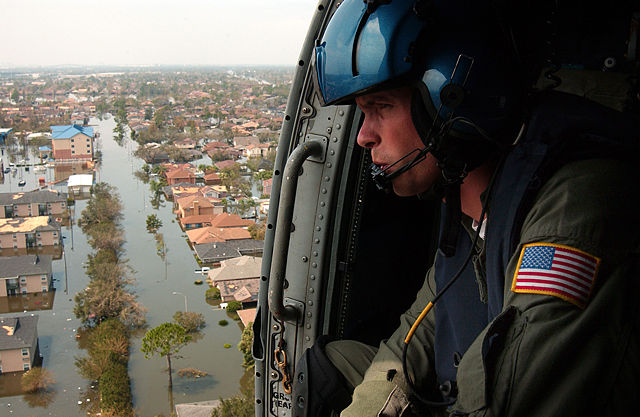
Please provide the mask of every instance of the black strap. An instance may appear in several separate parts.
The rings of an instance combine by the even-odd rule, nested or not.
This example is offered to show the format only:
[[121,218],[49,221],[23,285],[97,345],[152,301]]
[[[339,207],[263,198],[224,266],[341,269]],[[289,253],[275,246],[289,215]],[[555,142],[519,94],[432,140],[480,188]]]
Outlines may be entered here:
[[466,177],[466,165],[463,163],[453,163],[453,161],[445,161],[439,164],[442,171],[444,182],[444,192],[446,204],[439,247],[445,257],[450,257],[455,255],[457,244],[458,235],[461,225],[461,206],[460,187],[464,178]]
[[311,417],[318,417],[330,415],[331,410],[338,412],[347,407],[351,402],[352,396],[343,376],[327,357],[324,350],[325,346],[331,340],[328,336],[324,335],[318,338],[313,346],[305,351],[297,365],[293,388],[293,403],[292,416]]

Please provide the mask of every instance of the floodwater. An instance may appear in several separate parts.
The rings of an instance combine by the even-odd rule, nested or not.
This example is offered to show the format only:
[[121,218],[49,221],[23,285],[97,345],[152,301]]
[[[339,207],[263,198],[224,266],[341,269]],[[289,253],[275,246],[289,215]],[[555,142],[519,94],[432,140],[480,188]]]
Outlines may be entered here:
[[[172,211],[170,202],[164,202],[155,210],[152,205],[149,187],[133,175],[145,163],[131,154],[136,147],[128,140],[120,147],[111,138],[115,122],[110,118],[102,121],[94,119],[90,122],[100,134],[99,140],[103,157],[96,173],[96,181],[106,182],[116,187],[124,206],[123,226],[126,236],[125,255],[135,272],[135,291],[141,304],[148,310],[146,315],[149,328],[171,321],[174,312],[186,310],[203,313],[207,326],[171,362],[174,370],[172,396],[168,389],[168,377],[165,358],[157,356],[146,360],[140,349],[143,331],[131,338],[129,372],[136,415],[146,417],[171,414],[173,404],[202,401],[224,398],[237,394],[243,374],[242,356],[237,347],[241,334],[240,326],[229,318],[226,312],[208,304],[205,299],[206,285],[195,285],[194,281],[202,277],[193,272],[198,266]],[[0,375],[0,416],[85,416],[95,402],[94,384],[77,374],[74,359],[87,355],[80,347],[76,335],[81,324],[73,315],[73,295],[87,286],[88,279],[84,273],[83,264],[91,250],[78,226],[63,226],[64,254],[53,262],[55,292],[48,295],[12,296],[0,301],[1,316],[37,314],[40,347],[44,367],[51,371],[56,382],[50,394],[35,397],[19,393],[16,375]],[[29,191],[37,187],[39,177],[45,176],[47,183],[61,176],[51,168],[35,173],[32,166],[29,172],[19,170],[15,175],[8,173],[0,187],[1,192]],[[161,229],[167,249],[166,262],[158,256],[154,236],[146,231],[146,216],[156,214],[163,223]],[[196,379],[179,377],[175,372],[181,368],[196,368],[209,375]],[[72,210],[73,218],[78,218],[87,200],[78,200]],[[19,179],[28,181],[24,187],[16,186]],[[222,327],[217,322],[227,319],[230,325]],[[63,182],[53,188],[65,191]],[[8,157],[5,149],[4,162],[8,167]],[[211,162],[207,158],[194,164]],[[85,168],[75,167],[79,174]]]

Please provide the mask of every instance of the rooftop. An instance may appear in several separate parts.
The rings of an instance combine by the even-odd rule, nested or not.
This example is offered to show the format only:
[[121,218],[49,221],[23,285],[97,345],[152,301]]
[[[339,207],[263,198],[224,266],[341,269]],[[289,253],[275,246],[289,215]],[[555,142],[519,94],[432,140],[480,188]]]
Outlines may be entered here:
[[20,276],[45,274],[50,275],[52,271],[52,255],[24,255],[20,256],[0,257],[0,264],[2,267],[0,270],[0,278],[16,278]]
[[0,351],[4,350],[26,348],[31,347],[36,339],[37,335],[37,326],[38,318],[37,314],[32,316],[12,317],[4,317],[0,318]]
[[51,126],[52,134],[52,139],[70,139],[78,134],[82,134],[89,137],[93,137],[93,127],[80,126],[76,124],[71,125],[67,125]]
[[59,229],[58,223],[50,220],[49,216],[35,216],[37,217],[15,218],[6,218],[0,219],[0,233],[32,232],[38,230],[42,231],[47,230],[55,230]]
[[190,241],[194,244],[199,244],[215,242],[222,242],[235,240],[250,239],[251,237],[250,232],[247,230],[242,228],[232,227],[222,228],[210,226],[187,231],[187,235]]
[[194,249],[200,259],[204,262],[216,262],[231,258],[239,257],[246,254],[261,254],[263,251],[264,241],[249,239],[243,239],[224,242],[213,242],[201,244],[195,244]]
[[67,185],[71,187],[74,186],[81,186],[86,185],[90,186],[93,185],[93,174],[76,174],[78,175],[73,175],[69,176]]
[[242,257],[233,258],[222,261],[220,268],[210,270],[208,274],[210,279],[215,283],[220,281],[231,280],[239,280],[253,278],[259,278],[261,274],[262,258],[249,256],[240,256]]
[[39,203],[48,203],[66,201],[66,194],[58,192],[54,190],[36,190],[36,191],[12,193],[0,193],[0,205],[24,204]]

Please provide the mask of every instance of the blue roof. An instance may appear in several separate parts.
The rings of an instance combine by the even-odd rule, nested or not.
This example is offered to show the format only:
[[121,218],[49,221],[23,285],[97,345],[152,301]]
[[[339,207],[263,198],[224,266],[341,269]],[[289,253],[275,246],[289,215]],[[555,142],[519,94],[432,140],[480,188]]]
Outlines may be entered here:
[[51,151],[52,149],[48,146],[41,146],[37,149],[39,149],[39,151]]
[[51,126],[52,134],[52,139],[68,139],[73,137],[79,133],[81,133],[89,137],[93,137],[93,127],[88,127],[82,126],[75,124],[71,125],[67,125]]

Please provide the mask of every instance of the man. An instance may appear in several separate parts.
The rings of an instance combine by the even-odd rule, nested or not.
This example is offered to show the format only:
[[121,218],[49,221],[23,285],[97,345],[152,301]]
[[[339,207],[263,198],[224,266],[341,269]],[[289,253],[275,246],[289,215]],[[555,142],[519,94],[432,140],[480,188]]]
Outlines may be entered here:
[[[637,158],[637,114],[612,110],[585,98],[587,91],[530,93],[542,60],[535,47],[507,35],[530,29],[504,24],[504,18],[484,2],[428,2],[397,0],[386,2],[347,0],[338,8],[316,50],[316,79],[320,96],[326,104],[355,102],[365,115],[357,143],[371,152],[374,179],[403,197],[435,192],[444,202],[440,249],[413,306],[401,317],[401,326],[378,349],[351,341],[332,342],[323,347],[327,357],[342,373],[347,390],[354,389],[351,403],[340,416],[444,415],[525,416],[629,414],[640,383],[640,317],[636,295],[640,294],[640,236],[635,227],[640,221],[631,193],[638,180],[637,170],[623,160]],[[310,397],[316,410],[322,410],[318,403],[329,396]],[[563,73],[555,68],[546,78],[552,79]]]

